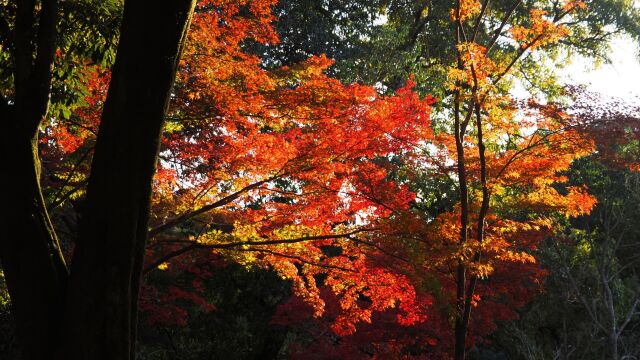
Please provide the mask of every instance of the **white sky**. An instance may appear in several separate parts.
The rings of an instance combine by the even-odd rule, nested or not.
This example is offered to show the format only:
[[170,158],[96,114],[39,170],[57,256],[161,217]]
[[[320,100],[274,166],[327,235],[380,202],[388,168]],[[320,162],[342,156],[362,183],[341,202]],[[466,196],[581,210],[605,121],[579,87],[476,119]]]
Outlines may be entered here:
[[606,96],[619,97],[629,101],[635,101],[640,102],[640,61],[637,56],[639,48],[637,43],[628,38],[619,38],[612,41],[611,64],[602,64],[598,68],[594,69],[591,61],[583,59],[576,59],[562,71],[564,82],[576,84],[584,84],[588,86],[588,90],[601,93]]

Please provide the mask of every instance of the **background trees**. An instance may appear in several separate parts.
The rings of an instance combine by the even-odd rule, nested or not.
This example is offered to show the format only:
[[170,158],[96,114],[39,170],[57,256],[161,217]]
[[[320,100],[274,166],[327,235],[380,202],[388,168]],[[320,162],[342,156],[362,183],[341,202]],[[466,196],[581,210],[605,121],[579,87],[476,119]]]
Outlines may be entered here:
[[[635,250],[638,245],[635,227],[636,212],[631,210],[636,206],[637,180],[636,159],[638,133],[632,129],[639,123],[635,110],[622,103],[601,100],[602,107],[584,107],[578,105],[583,130],[592,133],[597,140],[598,153],[577,161],[567,173],[571,183],[588,185],[590,190],[598,199],[598,203],[590,215],[565,224],[559,234],[552,238],[540,249],[539,258],[549,271],[545,295],[538,298],[525,308],[522,319],[506,325],[497,337],[512,358],[619,358],[637,356],[637,304],[638,297]],[[597,96],[583,96],[578,104],[593,104]],[[601,132],[606,126],[608,135]]]

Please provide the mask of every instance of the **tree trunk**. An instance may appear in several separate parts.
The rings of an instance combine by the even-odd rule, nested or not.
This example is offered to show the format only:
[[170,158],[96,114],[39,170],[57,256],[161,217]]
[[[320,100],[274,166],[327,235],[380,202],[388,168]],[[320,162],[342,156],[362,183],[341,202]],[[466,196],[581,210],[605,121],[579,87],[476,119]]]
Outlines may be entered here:
[[155,170],[163,122],[177,65],[196,0],[175,0],[152,4],[138,0],[126,0],[121,36],[109,90],[103,112],[87,192],[86,205],[79,224],[79,234],[72,265],[62,344],[57,353],[58,359],[129,359],[134,357],[137,299],[147,231],[152,181]]
[[619,359],[618,346],[618,337],[616,333],[615,332],[609,335],[609,355],[611,360],[617,360]]
[[59,333],[55,329],[59,324],[63,308],[67,274],[63,258],[60,252],[57,239],[48,215],[41,192],[39,179],[40,171],[36,138],[6,129],[2,133],[2,143],[0,160],[7,172],[2,177],[0,188],[2,192],[3,206],[6,211],[0,222],[0,253],[4,272],[12,302],[12,312],[16,321],[17,334],[21,349],[23,359],[41,359],[51,352],[57,339],[54,334]]
[[0,256],[12,304],[12,312],[16,321],[17,335],[23,359],[44,359],[53,351],[57,338],[59,322],[62,316],[67,277],[66,265],[60,251],[57,238],[46,209],[40,186],[40,164],[37,145],[38,128],[48,112],[52,69],[56,42],[57,0],[43,0],[37,8],[34,0],[17,1],[12,53],[14,65],[14,99],[10,102],[0,97],[0,120],[4,128],[0,136],[0,162],[5,170],[0,179],[0,191],[6,213],[0,218]]
[[[460,95],[458,90],[455,95],[454,104],[454,128],[456,145],[457,167],[457,171],[459,183],[460,199],[460,220],[461,226],[458,243],[462,251],[468,239],[469,210],[468,193],[468,187],[466,175],[467,171],[466,166],[464,142],[464,137],[466,133],[467,119],[461,120]],[[464,360],[465,356],[467,327],[465,320],[465,304],[467,296],[466,289],[467,284],[465,259],[460,258],[458,261],[456,272],[456,313],[454,335],[455,333],[455,347],[454,351],[456,360]],[[458,66],[462,67],[460,60]]]

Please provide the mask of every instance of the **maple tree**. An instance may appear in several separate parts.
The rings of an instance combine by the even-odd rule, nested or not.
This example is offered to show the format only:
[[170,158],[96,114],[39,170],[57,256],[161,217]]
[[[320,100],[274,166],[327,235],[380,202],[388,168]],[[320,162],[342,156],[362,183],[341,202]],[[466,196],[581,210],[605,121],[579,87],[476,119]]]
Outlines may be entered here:
[[[437,266],[430,265],[434,270],[438,266],[443,267],[454,262],[459,258],[465,256],[469,253],[479,254],[479,246],[481,246],[486,253],[484,263],[480,263],[478,260],[472,261],[470,267],[478,273],[473,274],[472,278],[481,277],[487,278],[494,268],[501,266],[509,267],[508,263],[518,262],[533,263],[534,261],[531,255],[527,254],[524,250],[534,248],[536,244],[544,235],[549,233],[553,224],[546,219],[545,214],[549,212],[563,212],[569,215],[575,216],[587,212],[593,204],[593,200],[587,195],[583,189],[577,188],[569,189],[566,194],[562,195],[555,190],[552,186],[554,182],[563,180],[555,175],[559,171],[567,168],[573,159],[580,156],[588,153],[590,148],[589,142],[581,139],[575,131],[566,130],[563,123],[557,120],[543,117],[534,120],[528,119],[517,121],[513,119],[516,108],[510,107],[508,99],[502,97],[498,97],[498,105],[486,105],[483,111],[491,112],[494,132],[486,135],[488,139],[496,142],[495,146],[497,149],[490,159],[493,168],[487,170],[486,165],[478,164],[481,160],[471,158],[470,161],[476,160],[476,165],[470,165],[473,170],[468,170],[476,172],[475,177],[476,181],[481,180],[480,173],[483,171],[478,169],[484,166],[486,171],[490,171],[498,177],[502,176],[505,172],[505,180],[496,181],[496,192],[501,192],[510,193],[509,196],[504,196],[502,200],[503,212],[512,207],[521,208],[523,212],[526,208],[535,211],[539,214],[539,218],[527,219],[527,221],[517,220],[517,214],[510,214],[512,218],[501,219],[495,218],[495,214],[489,219],[496,224],[487,231],[492,233],[491,248],[481,239],[475,247],[471,246],[461,249],[457,249],[449,244],[444,250],[440,250],[442,258],[435,261]],[[273,256],[274,249],[260,250],[255,248],[260,245],[259,236],[269,237],[269,232],[265,233],[260,233],[259,229],[255,229],[255,225],[251,225],[248,230],[242,227],[243,232],[247,231],[251,232],[249,236],[245,235],[246,233],[239,232],[235,233],[232,230],[231,235],[238,235],[248,237],[250,241],[235,241],[237,243],[219,244],[215,241],[225,240],[222,237],[207,239],[207,229],[203,227],[194,238],[198,242],[204,242],[204,244],[188,245],[182,249],[192,249],[195,247],[214,248],[228,248],[245,245],[245,248],[241,251],[252,253],[258,252],[267,253],[268,255],[257,258],[266,259],[265,263],[270,265],[281,271],[287,271],[286,276],[292,278],[299,293],[309,301],[316,304],[316,309],[313,313],[319,316],[318,306],[323,306],[324,301],[317,293],[318,289],[315,289],[315,279],[309,276],[315,273],[332,273],[326,269],[327,263],[323,264],[313,261],[314,257],[309,255],[315,252],[321,255],[314,258],[321,259],[327,256],[317,249],[313,249],[314,245],[310,246],[308,244],[304,247],[294,252],[295,256],[293,263],[299,263],[310,265],[316,265],[317,270],[311,270],[311,266],[306,271],[306,277],[299,278],[296,275],[305,273],[297,268],[291,268],[291,261],[283,261],[282,257],[291,257],[291,253],[278,253],[274,255],[281,255],[279,260],[277,256]],[[374,282],[366,282],[367,276],[363,275],[374,270],[368,267],[367,271],[362,271],[357,275],[357,279],[366,280],[359,285],[353,288],[350,296],[351,300],[348,303],[349,298],[343,298],[340,303],[342,308],[351,311],[348,315],[352,320],[345,323],[345,315],[334,315],[335,322],[332,326],[335,333],[342,335],[347,335],[355,331],[358,320],[369,320],[371,311],[369,310],[364,312],[364,318],[360,310],[364,310],[358,304],[353,302],[363,295],[369,297],[370,288]],[[352,242],[359,242],[366,245],[375,246],[375,250],[380,252],[379,256],[386,259],[387,267],[389,267],[388,253],[395,253],[387,250],[388,247],[396,251],[404,252],[408,249],[399,248],[389,239],[397,240],[392,229],[395,227],[404,228],[406,224],[399,226],[390,222],[394,225],[378,226],[376,230],[377,234],[371,231],[364,232],[357,234],[347,232],[344,237],[349,239]],[[279,216],[287,216],[281,225],[293,222],[298,224],[301,220],[297,217],[305,211],[318,211],[314,208],[322,203],[318,200],[301,203],[302,207],[280,205],[279,203],[274,209],[281,213],[274,216],[276,220]],[[457,149],[454,150],[455,145],[450,137],[443,135],[435,137],[429,133],[423,133],[421,141],[430,141],[441,146],[446,145],[437,156],[440,163],[435,165],[441,165],[449,159],[455,158]],[[447,218],[443,215],[440,220],[428,226],[430,233],[425,234],[425,238],[431,239],[438,238],[445,238],[451,234],[451,230],[459,232],[459,228],[456,230],[455,220],[451,216]],[[323,285],[329,285],[333,288],[335,293],[337,288],[339,292],[343,290],[344,282],[352,283],[353,279],[349,280],[349,275],[340,273],[350,269],[344,267],[346,259],[334,257],[329,266],[342,266],[343,268],[335,272],[341,276],[336,279],[340,282],[336,285],[330,285],[334,278],[331,275],[322,281]],[[530,48],[557,40],[556,36],[560,36],[567,31],[560,25],[557,35],[554,31],[541,37],[537,35],[531,39],[526,38],[530,35],[518,35],[524,41],[530,43],[523,47],[523,52]],[[199,98],[205,99],[207,109],[204,113],[211,113],[210,103],[206,101],[212,97],[220,99],[220,96],[213,95],[205,96],[203,91],[206,87],[202,85],[195,80],[189,86],[190,91],[196,91],[196,94],[188,94],[184,98],[189,99],[189,105],[192,107]],[[497,306],[493,311],[486,312],[485,320],[480,319],[478,323],[487,322],[486,329],[479,331],[487,333],[496,326],[490,321],[486,322],[490,317],[499,318],[507,318],[516,314],[509,307],[505,308]],[[276,240],[264,241],[264,245],[276,245],[280,243],[297,242],[305,240],[318,240],[312,235],[310,236],[304,233],[300,237],[287,239],[287,236],[280,236],[276,231]],[[543,24],[540,11],[532,14],[534,18],[534,31],[545,32],[550,31],[551,24]],[[469,314],[473,300],[473,290],[469,296],[464,296],[461,314],[460,316],[467,319],[463,322],[468,322]],[[225,102],[224,97],[222,103],[226,104],[224,116],[220,116],[219,120],[234,119],[234,114],[229,114],[228,108],[234,109],[238,100],[244,96],[231,96],[234,103],[230,104]],[[479,68],[485,69],[486,73],[481,75],[488,79],[492,73],[497,74],[501,77],[504,76],[497,71],[495,66],[487,60],[481,65],[475,65]],[[452,72],[452,77],[457,83],[466,77],[466,81],[470,82],[473,75],[470,71],[466,72],[462,71],[455,72],[455,68]],[[536,270],[534,266],[522,265],[529,270],[522,270],[522,274],[530,274],[530,281],[537,281],[541,270]],[[470,62],[473,56],[477,56],[482,57],[481,51],[476,48],[469,46],[465,61]],[[335,203],[328,203],[333,211],[323,213],[324,216],[323,221],[331,221],[332,217],[338,215]],[[421,249],[425,254],[429,254],[428,262],[433,262],[436,252],[432,249]],[[523,290],[524,293],[514,302],[513,306],[515,307],[524,303],[526,290]],[[492,295],[493,290],[491,286],[487,286],[484,291],[487,293],[486,298],[499,297],[498,295]],[[520,132],[524,128],[532,128],[534,127],[538,129],[530,134],[524,135]],[[200,148],[205,144],[203,141],[193,141],[193,145],[187,145],[192,148]],[[424,308],[431,304],[430,296],[425,296],[421,307]],[[547,161],[541,170],[536,169],[541,163],[538,159],[542,157],[546,157]],[[332,192],[339,193],[338,188],[342,188],[344,184],[343,180],[335,183],[336,187]],[[291,207],[296,209],[295,214],[292,221],[291,213],[286,212],[286,207]],[[201,164],[197,163],[203,159],[200,155],[197,160],[189,166],[192,168],[196,168]],[[341,244],[343,254],[352,245],[348,243]],[[296,199],[295,192],[290,190],[287,193],[290,199]],[[432,228],[442,229],[442,225],[449,226],[442,234]],[[499,143],[506,136],[513,140],[506,144]],[[415,157],[416,164],[425,163],[424,158]],[[216,69],[220,67],[208,62],[207,69]],[[218,214],[214,221],[218,222],[226,216],[222,214]],[[362,140],[357,138],[355,134],[350,134],[354,142],[362,142]],[[312,183],[305,179],[305,187],[313,189]],[[193,116],[199,115],[203,113],[202,108],[198,108]],[[374,305],[367,305],[371,309],[376,309],[375,302],[377,298],[372,298]],[[244,111],[252,116],[255,115],[254,112],[259,113],[259,108],[253,111],[255,112]],[[331,173],[326,168],[322,169],[323,176]],[[242,221],[251,223],[256,221],[256,217]],[[184,250],[178,249],[170,254],[181,254]],[[269,115],[259,114],[260,119],[268,119]],[[267,159],[259,158],[261,164],[268,164]],[[368,254],[369,258],[375,259],[375,251]],[[401,300],[400,303],[414,300],[408,299],[402,299],[398,297],[396,300]],[[215,208],[204,204],[202,208],[210,210]],[[404,154],[404,161],[410,161],[411,157]],[[357,192],[348,193],[350,197],[357,197]],[[269,218],[270,226],[274,226],[274,218]],[[335,244],[335,241],[328,242],[318,244],[323,245]],[[259,194],[259,189],[255,188],[248,189]],[[404,287],[400,292],[407,292],[410,287]],[[240,256],[238,260],[243,262],[247,261],[244,257]],[[522,285],[524,289],[531,286],[525,282]],[[273,112],[278,107],[272,106],[268,109]],[[279,99],[287,99],[279,94],[275,96]],[[252,125],[248,126],[244,125],[242,127],[243,132]],[[337,218],[333,221],[339,222],[344,220],[344,218]],[[446,284],[451,279],[442,279],[441,281]],[[237,119],[236,123],[229,128],[237,129]],[[306,103],[299,100],[288,103]],[[319,192],[323,195],[323,200],[327,198],[326,193]],[[530,34],[523,28],[520,33]],[[264,202],[266,197],[263,194],[260,201]],[[326,136],[322,139],[333,138],[337,136]],[[339,147],[333,146],[329,148],[334,151]],[[186,220],[184,215],[177,218],[181,220]],[[229,229],[230,221],[226,220],[227,229]],[[411,271],[405,267],[401,270],[404,272]],[[505,286],[501,291],[506,292],[509,288]],[[194,131],[200,135],[200,127]],[[305,189],[300,186],[300,191],[304,194]],[[252,260],[256,256],[252,254],[248,257]],[[259,207],[258,211],[263,212],[265,208]],[[320,237],[332,235],[321,234],[316,236]],[[512,279],[504,278],[505,284]],[[197,189],[198,195],[202,194],[201,189]],[[216,205],[215,207],[226,205],[224,200],[221,205]],[[281,247],[291,252],[292,248]],[[464,339],[461,340],[462,346],[466,345]],[[209,42],[207,47],[215,49]],[[235,148],[234,156],[237,156],[238,150]],[[199,43],[207,43],[201,38]],[[482,95],[487,97],[492,94],[487,93]],[[274,158],[274,154],[270,152],[270,158]],[[358,170],[362,169],[362,165],[358,164]],[[201,169],[197,173],[200,177],[202,173]],[[258,180],[259,186],[265,185]],[[241,74],[240,78],[247,76],[246,74]],[[261,153],[256,150],[254,156]],[[358,162],[362,162],[363,158],[358,158]],[[357,246],[358,250],[361,251],[362,246]],[[472,256],[466,260],[471,260],[476,256]],[[261,166],[262,171],[268,166]],[[220,161],[216,159],[211,162],[214,163]],[[517,167],[521,172],[512,169]],[[509,272],[514,273],[512,266]],[[511,65],[507,65],[506,73]],[[397,278],[396,282],[400,282],[401,278]],[[379,300],[388,301],[384,297]],[[512,315],[504,315],[505,311]],[[231,161],[227,160],[221,162],[228,163]],[[225,66],[224,71],[230,71]],[[237,222],[237,216],[232,219]],[[484,219],[478,221],[484,224]],[[383,307],[376,310],[383,310],[386,308]],[[279,198],[278,201],[288,200]],[[252,211],[254,217],[257,212]],[[549,141],[552,145],[546,146]],[[237,226],[230,227],[235,230]],[[498,265],[491,264],[496,261]],[[234,197],[237,196],[230,190]],[[258,143],[255,139],[252,143]],[[343,238],[341,234],[337,238]],[[500,284],[496,286],[500,290]],[[245,188],[240,187],[242,192]],[[206,165],[205,169],[211,167]],[[243,174],[245,177],[249,172]],[[263,202],[262,206],[267,207]],[[291,235],[291,231],[286,234]],[[333,92],[337,91],[334,87]],[[277,117],[282,116],[278,113]],[[516,185],[511,184],[515,181]],[[201,153],[207,153],[206,150]],[[473,283],[478,280],[472,280]],[[496,314],[502,314],[497,317]],[[225,78],[226,74],[221,77]],[[209,137],[208,141],[213,138]],[[539,40],[540,44],[536,44]],[[323,78],[323,82],[327,81]],[[221,176],[217,178],[225,178]],[[419,315],[416,319],[420,319]],[[194,134],[190,132],[189,135]],[[206,147],[210,145],[204,145]]]
[[[319,269],[334,269],[334,292],[339,293],[345,308],[334,326],[337,332],[352,332],[355,323],[369,319],[373,311],[401,305],[403,323],[413,323],[422,317],[411,305],[414,298],[406,279],[378,265],[369,274],[368,261],[351,242],[333,245],[332,241],[356,234],[363,230],[348,230],[348,223],[357,218],[379,218],[407,205],[413,195],[403,186],[386,179],[387,170],[394,165],[384,157],[405,153],[430,131],[428,119],[431,98],[421,99],[407,88],[394,97],[382,98],[370,87],[342,84],[325,76],[322,71],[332,62],[324,57],[313,58],[298,66],[267,72],[260,68],[256,57],[239,51],[239,43],[249,36],[259,41],[276,41],[267,25],[271,19],[268,2],[251,2],[251,17],[242,16],[237,5],[202,2],[197,8],[189,47],[185,55],[163,141],[161,168],[155,180],[154,217],[150,257],[171,257],[184,250],[173,250],[187,242],[187,248],[210,248],[250,250],[263,256],[250,255],[246,258],[230,251],[237,261],[274,266],[280,274],[296,281],[298,291],[320,314],[324,305],[311,281],[320,271],[314,267],[296,268],[296,264],[319,265]],[[48,171],[56,175],[45,179],[46,185],[57,185],[57,189],[45,190],[57,226],[72,233],[76,231],[75,221],[78,201],[85,202],[85,184],[95,177],[87,172],[101,117],[100,113],[112,76],[98,67],[88,67],[85,83],[89,93],[86,106],[77,106],[69,118],[59,117],[49,120],[41,140]],[[194,224],[184,222],[203,219],[225,220],[219,227],[214,223],[198,236],[189,236]],[[355,301],[364,293],[371,295],[375,305],[372,309]],[[328,258],[323,247],[341,246],[343,254]],[[345,269],[358,286],[344,292]],[[375,291],[366,287],[387,278],[388,288]],[[174,288],[172,297],[199,300],[192,295]],[[215,24],[222,24],[223,32],[215,32]],[[277,238],[265,242],[263,237]],[[175,238],[163,238],[166,233]]]
[[[350,241],[340,241],[369,229],[348,229],[357,217],[375,219],[407,206],[412,197],[406,187],[386,179],[387,169],[393,166],[385,157],[406,152],[430,132],[428,119],[430,98],[421,99],[407,88],[394,97],[382,98],[370,87],[343,84],[326,76],[323,71],[332,62],[324,57],[312,58],[300,65],[271,72],[261,69],[257,58],[241,52],[236,45],[248,36],[260,41],[275,41],[269,30],[270,13],[256,3],[251,3],[252,18],[241,16],[236,5],[226,4],[211,11],[204,2],[197,9],[189,43],[175,90],[176,98],[169,113],[169,122],[164,134],[160,168],[155,181],[154,217],[158,219],[151,230],[149,271],[175,256],[200,248],[227,250],[236,261],[273,266],[281,275],[295,280],[297,291],[317,309],[316,314],[322,313],[323,302],[317,294],[319,290],[310,282],[316,274],[327,269],[335,270],[334,291],[339,294],[348,278],[363,283],[343,294],[344,313],[334,326],[350,332],[354,323],[370,317],[372,309],[362,308],[354,301],[364,292],[370,292],[376,308],[394,307],[394,302],[402,300],[404,311],[411,314],[411,294],[404,294],[406,280],[380,267],[370,274],[366,259]],[[50,156],[83,153],[83,143],[91,144],[96,120],[91,105],[77,111],[82,127],[51,128],[43,141],[53,146]],[[106,74],[95,73],[92,79],[90,103],[100,104]],[[66,177],[83,176],[71,155],[69,162],[62,162],[60,172],[71,171]],[[388,276],[392,292],[363,289]],[[70,199],[78,184],[71,180],[61,192],[64,199]],[[339,245],[343,254],[327,258],[322,247]],[[299,272],[295,264],[306,264]],[[55,204],[65,206],[58,198]],[[216,17],[225,17],[221,23]]]
[[[564,180],[555,174],[568,167],[573,159],[587,153],[590,146],[576,132],[566,129],[563,123],[544,116],[518,115],[511,99],[500,89],[499,84],[522,57],[540,47],[556,42],[571,32],[562,20],[574,11],[584,9],[586,4],[579,2],[565,2],[552,16],[542,8],[533,8],[526,23],[511,23],[513,11],[519,4],[499,16],[491,31],[494,35],[485,39],[478,38],[479,28],[492,18],[488,11],[489,1],[459,1],[451,11],[451,19],[455,24],[456,60],[449,68],[447,86],[451,92],[452,137],[445,132],[439,138],[440,150],[435,153],[439,160],[450,159],[454,161],[459,201],[451,212],[442,213],[434,221],[436,233],[430,237],[443,239],[446,251],[444,260],[452,272],[454,268],[455,304],[453,314],[455,321],[455,359],[464,359],[467,345],[467,336],[472,310],[482,298],[478,283],[490,277],[495,268],[506,262],[536,262],[526,249],[531,250],[545,233],[553,228],[546,215],[549,211],[559,211],[571,216],[587,213],[595,202],[583,189],[573,188],[560,195],[551,185]],[[490,50],[504,34],[506,28],[506,37],[520,45],[518,50],[511,58],[490,54]],[[514,209],[530,209],[530,214],[524,220]]]

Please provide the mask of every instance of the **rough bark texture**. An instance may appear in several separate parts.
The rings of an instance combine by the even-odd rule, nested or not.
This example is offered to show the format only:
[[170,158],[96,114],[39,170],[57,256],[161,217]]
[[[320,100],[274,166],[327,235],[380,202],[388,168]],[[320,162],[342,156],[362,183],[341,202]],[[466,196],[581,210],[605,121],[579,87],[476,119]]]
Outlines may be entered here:
[[123,23],[116,61],[99,131],[88,188],[86,206],[79,224],[79,235],[72,265],[62,345],[57,354],[59,359],[128,359],[134,357],[137,299],[148,221],[152,179],[155,169],[163,120],[191,15],[195,4],[195,0],[176,0],[151,3],[138,0],[127,0],[125,4]]

